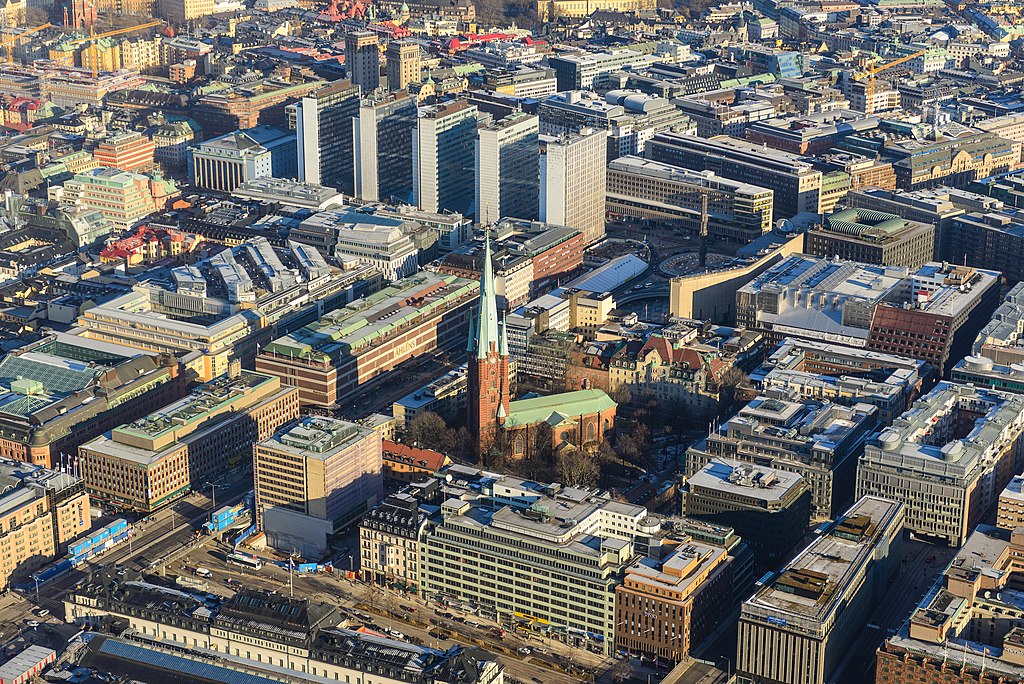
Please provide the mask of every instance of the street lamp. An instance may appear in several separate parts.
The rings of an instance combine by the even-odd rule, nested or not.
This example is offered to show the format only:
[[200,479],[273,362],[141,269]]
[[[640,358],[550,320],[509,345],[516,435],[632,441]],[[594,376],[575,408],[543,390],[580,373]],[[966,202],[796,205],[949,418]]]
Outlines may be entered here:
[[209,486],[211,490],[212,510],[216,513],[216,487],[223,487],[226,485],[217,484],[207,481],[204,486]]

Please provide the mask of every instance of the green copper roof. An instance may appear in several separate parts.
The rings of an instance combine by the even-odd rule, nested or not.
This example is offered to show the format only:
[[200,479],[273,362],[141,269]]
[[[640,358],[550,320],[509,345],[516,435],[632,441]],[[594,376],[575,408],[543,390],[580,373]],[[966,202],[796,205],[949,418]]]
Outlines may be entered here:
[[468,352],[476,351],[477,359],[485,359],[491,350],[492,343],[496,352],[501,348],[499,333],[495,280],[491,261],[492,257],[489,236],[489,232],[485,238],[485,245],[480,285],[479,309],[476,321],[476,328],[470,339]]
[[535,424],[546,421],[556,425],[566,419],[574,419],[580,416],[602,412],[618,405],[602,390],[590,389],[514,401],[509,403],[509,415],[505,422],[506,427]]

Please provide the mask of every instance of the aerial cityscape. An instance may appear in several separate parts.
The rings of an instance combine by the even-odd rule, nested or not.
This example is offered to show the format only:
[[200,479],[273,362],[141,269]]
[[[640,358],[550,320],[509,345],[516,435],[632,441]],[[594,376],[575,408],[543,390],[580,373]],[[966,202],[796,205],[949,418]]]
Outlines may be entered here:
[[1024,684],[1024,0],[0,0],[0,684]]

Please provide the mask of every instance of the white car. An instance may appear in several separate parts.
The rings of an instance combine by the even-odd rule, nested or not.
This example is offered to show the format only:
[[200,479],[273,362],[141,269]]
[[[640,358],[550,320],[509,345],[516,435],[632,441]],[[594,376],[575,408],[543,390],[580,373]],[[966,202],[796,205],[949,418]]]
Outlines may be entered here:
[[398,639],[403,639],[406,637],[401,632],[397,630],[389,629],[388,632],[391,637]]
[[36,620],[28,620],[26,623],[28,627],[32,628],[36,628],[40,626],[40,622]]
[[530,648],[525,646],[523,647],[519,647],[517,650],[519,654],[526,655],[530,655],[532,652]]

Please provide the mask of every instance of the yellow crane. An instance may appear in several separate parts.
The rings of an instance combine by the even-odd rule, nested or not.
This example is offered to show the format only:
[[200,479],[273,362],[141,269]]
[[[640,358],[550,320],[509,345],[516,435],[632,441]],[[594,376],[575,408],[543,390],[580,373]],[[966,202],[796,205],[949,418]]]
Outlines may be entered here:
[[17,41],[22,38],[52,26],[49,22],[40,26],[35,27],[13,36],[3,36],[2,41],[6,50],[6,60],[8,64],[13,64],[13,48]]
[[920,50],[878,66],[868,66],[866,71],[856,74],[852,77],[858,81],[866,78],[867,82],[865,96],[865,114],[872,114],[874,108],[875,80],[878,73],[899,65],[903,64],[926,54],[928,50]]
[[97,40],[104,38],[154,27],[163,25],[162,21],[154,21],[134,26],[105,32],[96,35],[90,26],[90,36],[85,38],[76,39],[65,41],[65,44],[73,45],[84,43],[88,43],[93,78],[98,78],[98,62],[95,47]]

